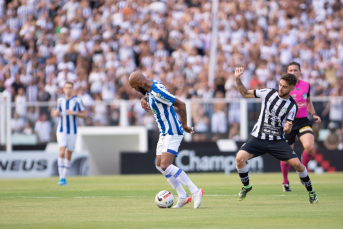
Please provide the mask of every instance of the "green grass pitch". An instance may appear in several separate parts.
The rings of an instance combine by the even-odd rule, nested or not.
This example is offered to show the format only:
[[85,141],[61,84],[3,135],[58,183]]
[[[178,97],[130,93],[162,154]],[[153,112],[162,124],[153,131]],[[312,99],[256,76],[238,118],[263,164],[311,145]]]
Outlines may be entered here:
[[67,177],[68,186],[57,186],[58,178],[38,179],[22,179],[0,180],[0,228],[144,228],[266,228],[343,228],[343,173],[327,173],[319,175],[309,173],[319,200],[319,205],[309,205],[307,192],[295,173],[290,174],[292,193],[283,193],[281,185],[282,180],[281,173],[259,174],[249,174],[253,189],[242,202],[237,201],[237,195],[242,187],[237,173],[226,175],[218,173],[215,174],[188,174],[194,183],[206,191],[200,209],[193,209],[193,202],[181,209],[158,209],[154,202],[155,195],[162,190],[170,190],[176,197],[176,191],[171,189],[163,175],[132,175],[89,177]]

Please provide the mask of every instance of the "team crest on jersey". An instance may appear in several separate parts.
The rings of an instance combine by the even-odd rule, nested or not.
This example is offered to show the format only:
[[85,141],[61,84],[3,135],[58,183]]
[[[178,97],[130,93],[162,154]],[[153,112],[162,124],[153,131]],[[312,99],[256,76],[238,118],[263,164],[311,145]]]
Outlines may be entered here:
[[158,114],[157,113],[155,109],[152,109],[152,113],[154,114]]
[[296,94],[294,94],[291,96],[295,99],[296,98]]
[[282,108],[281,111],[282,113],[286,113],[287,109],[286,108]]
[[167,102],[171,102],[169,100],[160,95],[160,93],[157,93],[156,96],[157,97],[162,100]]
[[303,95],[303,99],[307,99],[307,94],[305,92]]

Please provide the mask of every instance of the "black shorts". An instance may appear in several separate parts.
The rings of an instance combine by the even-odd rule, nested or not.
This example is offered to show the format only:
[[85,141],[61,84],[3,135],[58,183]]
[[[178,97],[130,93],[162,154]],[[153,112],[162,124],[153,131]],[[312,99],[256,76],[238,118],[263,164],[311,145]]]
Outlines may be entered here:
[[298,157],[296,153],[293,150],[287,143],[285,140],[280,140],[270,141],[258,139],[254,137],[251,137],[246,143],[241,146],[240,150],[242,150],[246,151],[250,154],[254,154],[254,158],[262,155],[266,153],[268,153],[279,160],[286,161],[293,158],[297,158]]
[[306,117],[304,118],[295,118],[293,122],[293,126],[291,131],[289,134],[285,134],[286,141],[287,141],[289,145],[290,145],[294,144],[296,136],[299,138],[303,135],[307,133],[313,134],[312,126],[308,118]]

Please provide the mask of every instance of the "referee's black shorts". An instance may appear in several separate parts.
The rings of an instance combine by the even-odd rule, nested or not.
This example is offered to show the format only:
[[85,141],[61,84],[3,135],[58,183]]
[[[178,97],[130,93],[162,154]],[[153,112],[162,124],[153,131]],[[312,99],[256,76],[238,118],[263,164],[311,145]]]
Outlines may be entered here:
[[293,126],[291,131],[289,134],[285,134],[286,141],[287,141],[289,145],[290,145],[294,144],[296,136],[299,138],[303,135],[307,133],[313,134],[312,126],[308,118],[306,117],[302,118],[295,118],[293,122]]
[[246,143],[241,146],[240,150],[244,150],[250,154],[254,154],[254,157],[262,156],[263,154],[268,153],[278,159],[282,161],[286,161],[293,158],[297,158],[298,157],[296,153],[293,150],[287,143],[285,140],[280,140],[270,141],[258,139],[254,137],[251,137]]

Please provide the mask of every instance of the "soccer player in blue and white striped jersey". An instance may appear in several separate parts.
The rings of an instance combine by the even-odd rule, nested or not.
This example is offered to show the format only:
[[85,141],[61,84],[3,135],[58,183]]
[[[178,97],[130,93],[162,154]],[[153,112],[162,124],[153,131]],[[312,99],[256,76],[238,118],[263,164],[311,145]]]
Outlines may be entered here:
[[[200,206],[204,190],[199,188],[190,180],[185,172],[171,163],[177,155],[178,149],[183,138],[184,132],[190,133],[194,133],[194,128],[187,125],[187,120],[186,107],[184,103],[168,92],[167,88],[162,84],[156,81],[151,81],[139,72],[134,72],[130,75],[129,82],[131,87],[145,95],[141,100],[141,105],[147,112],[152,111],[153,115],[160,131],[160,135],[156,151],[157,163],[156,168],[163,174],[164,174],[170,184],[178,193],[179,199],[177,203],[173,208],[181,208],[186,204],[190,202],[192,198],[188,196],[182,185],[187,186],[193,196],[194,204],[194,208],[198,208]],[[177,107],[180,113],[181,121],[178,118],[173,107]]]
[[52,117],[60,116],[60,120],[57,128],[56,135],[59,148],[58,168],[60,179],[57,185],[67,185],[66,179],[66,175],[69,165],[71,158],[72,153],[75,147],[76,138],[77,134],[77,117],[85,119],[86,117],[85,112],[85,108],[82,102],[79,98],[72,96],[73,86],[73,82],[66,82],[63,89],[65,97],[58,99],[57,109],[52,111]]

